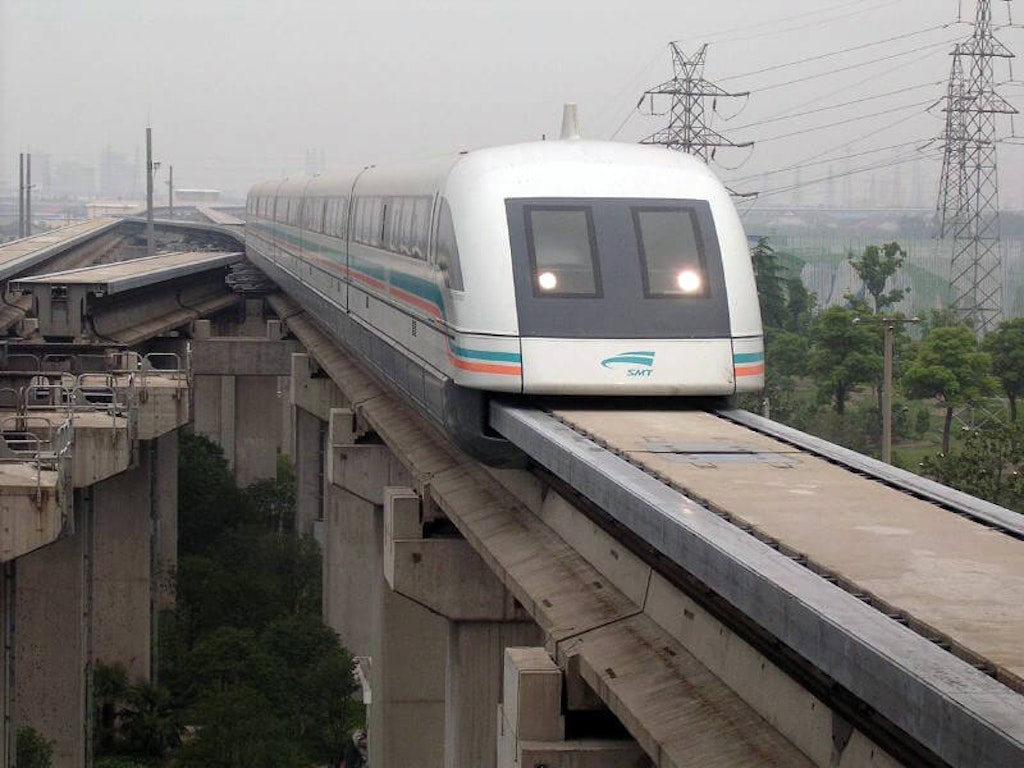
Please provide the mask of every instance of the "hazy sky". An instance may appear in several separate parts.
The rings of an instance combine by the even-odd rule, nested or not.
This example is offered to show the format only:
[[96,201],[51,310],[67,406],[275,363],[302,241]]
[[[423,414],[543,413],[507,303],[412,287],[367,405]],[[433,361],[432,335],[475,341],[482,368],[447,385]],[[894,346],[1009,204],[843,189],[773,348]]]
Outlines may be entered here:
[[[104,146],[134,157],[151,122],[157,159],[174,165],[176,185],[241,191],[263,178],[303,172],[307,150],[325,153],[328,167],[348,163],[380,162],[557,135],[563,101],[578,101],[585,136],[633,141],[659,128],[664,118],[643,118],[633,110],[644,89],[671,77],[668,41],[678,39],[689,52],[710,41],[705,75],[725,88],[753,91],[748,99],[720,99],[713,126],[735,139],[759,141],[753,150],[722,152],[720,173],[736,188],[775,191],[780,202],[793,194],[785,188],[872,164],[888,168],[802,189],[803,200],[848,196],[934,197],[935,152],[917,150],[942,130],[942,112],[924,109],[942,96],[952,41],[970,34],[966,25],[941,27],[957,20],[958,0],[397,0],[174,0],[0,0],[0,191],[10,194],[19,150],[96,166]],[[1021,147],[1002,150],[1003,202],[1023,206]],[[1024,32],[1008,29],[1000,35],[1017,53],[1024,53]],[[1011,84],[1004,93],[1020,106],[1024,92]],[[996,21],[1006,21],[1006,2],[994,2]],[[962,0],[964,17],[974,17],[974,0]],[[819,166],[806,165],[816,154],[825,159]],[[799,164],[802,170],[765,176]]]

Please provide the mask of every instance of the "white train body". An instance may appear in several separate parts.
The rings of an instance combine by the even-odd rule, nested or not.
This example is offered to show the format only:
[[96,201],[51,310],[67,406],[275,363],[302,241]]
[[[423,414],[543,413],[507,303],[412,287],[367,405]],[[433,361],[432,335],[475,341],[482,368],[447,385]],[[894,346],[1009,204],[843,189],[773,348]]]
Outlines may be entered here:
[[310,311],[423,408],[449,427],[462,416],[453,415],[453,389],[536,395],[651,395],[717,396],[760,390],[764,382],[762,327],[746,237],[727,191],[704,164],[684,154],[650,146],[586,141],[551,141],[486,149],[421,163],[369,168],[298,181],[270,182],[253,187],[248,198],[246,240],[250,258],[277,278]]

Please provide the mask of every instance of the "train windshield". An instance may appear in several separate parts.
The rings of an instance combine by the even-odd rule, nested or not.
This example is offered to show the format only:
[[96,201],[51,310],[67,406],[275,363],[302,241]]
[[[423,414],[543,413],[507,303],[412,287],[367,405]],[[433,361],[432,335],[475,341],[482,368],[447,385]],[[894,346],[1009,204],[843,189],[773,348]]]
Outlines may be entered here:
[[718,338],[729,335],[729,317],[722,261],[711,211],[707,201],[677,200],[596,199],[511,199],[506,201],[521,336],[541,337],[668,338]]

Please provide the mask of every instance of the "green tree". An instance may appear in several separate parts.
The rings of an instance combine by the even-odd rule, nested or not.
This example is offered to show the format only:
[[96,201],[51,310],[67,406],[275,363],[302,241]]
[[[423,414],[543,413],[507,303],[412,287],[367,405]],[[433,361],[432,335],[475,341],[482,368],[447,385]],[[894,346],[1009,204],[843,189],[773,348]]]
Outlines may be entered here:
[[987,334],[984,340],[984,350],[990,354],[992,361],[992,371],[999,381],[1009,401],[1011,422],[1016,422],[1018,417],[1017,400],[1024,392],[1024,317],[1002,322],[996,330]]
[[[286,460],[279,464],[278,477],[237,490],[221,451],[202,437],[189,436],[190,459],[182,465],[180,484],[192,490],[179,504],[180,523],[191,535],[184,540],[176,580],[177,607],[161,616],[160,678],[170,689],[174,710],[169,716],[193,726],[173,758],[177,766],[273,766],[282,768],[337,763],[345,737],[361,720],[361,707],[354,704],[351,660],[321,618],[321,553],[313,538],[294,534],[295,476]],[[162,713],[162,700],[147,710],[136,706],[135,711]],[[222,505],[211,513],[210,504]]]
[[818,383],[819,397],[833,401],[834,410],[842,417],[849,396],[857,385],[873,381],[879,376],[882,366],[881,347],[878,340],[877,329],[855,321],[858,315],[850,308],[833,307],[819,314],[812,333],[812,344],[808,362],[808,370]]
[[1020,512],[1024,512],[1024,453],[1024,426],[1015,423],[991,428],[970,430],[962,446],[955,455],[945,454],[925,459],[921,466],[925,474],[940,482],[975,496]]
[[810,332],[814,321],[814,310],[818,300],[815,295],[807,290],[799,276],[786,279],[787,313],[785,324],[785,330],[798,334],[806,335]]
[[894,276],[905,260],[906,253],[896,241],[881,246],[871,245],[866,247],[862,255],[856,258],[849,256],[848,261],[863,282],[865,289],[872,298],[874,313],[878,313],[899,302],[910,292],[909,288],[885,291],[889,279]]
[[20,768],[51,768],[54,748],[54,742],[47,740],[37,731],[30,727],[18,728],[16,740],[16,765]]
[[766,237],[760,237],[751,254],[762,320],[766,329],[780,329],[784,327],[787,315],[785,285],[782,267],[778,263],[774,249],[770,246]]
[[183,430],[179,436],[179,494],[178,498],[179,516],[179,551],[184,554],[196,553],[211,545],[220,533],[246,516],[244,499],[235,482],[223,449],[205,437]]
[[923,339],[912,362],[907,368],[903,377],[904,386],[912,397],[934,397],[946,410],[943,429],[942,454],[949,454],[950,433],[954,409],[961,406],[973,405],[996,389],[990,373],[991,361],[988,354],[981,351],[973,334],[967,327],[955,326],[935,329]]

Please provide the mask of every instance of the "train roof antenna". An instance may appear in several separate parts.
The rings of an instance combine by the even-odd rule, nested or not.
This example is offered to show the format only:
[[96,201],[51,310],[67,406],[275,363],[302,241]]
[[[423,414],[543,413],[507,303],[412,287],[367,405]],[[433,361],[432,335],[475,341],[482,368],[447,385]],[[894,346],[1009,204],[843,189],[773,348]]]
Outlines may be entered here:
[[577,104],[575,103],[565,103],[563,110],[563,118],[560,138],[563,140],[578,140],[582,138],[579,122]]

